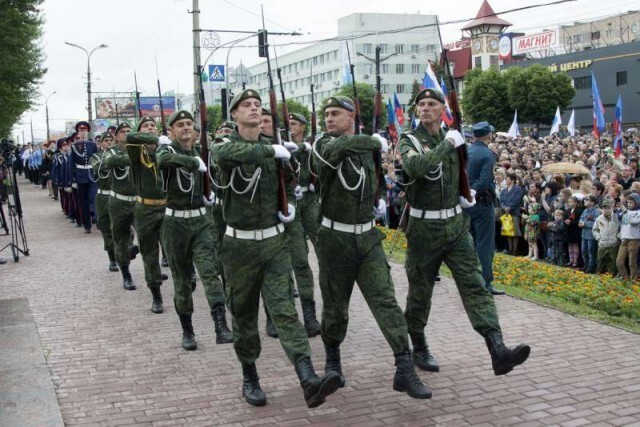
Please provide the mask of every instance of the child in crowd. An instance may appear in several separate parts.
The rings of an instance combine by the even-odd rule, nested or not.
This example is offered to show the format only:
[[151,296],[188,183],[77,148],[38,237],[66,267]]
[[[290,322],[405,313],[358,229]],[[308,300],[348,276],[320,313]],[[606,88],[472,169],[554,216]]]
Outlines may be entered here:
[[597,252],[597,243],[592,232],[596,219],[600,214],[600,212],[596,205],[596,200],[595,196],[588,194],[584,199],[585,208],[580,217],[578,225],[582,230],[581,239],[582,237],[582,245],[583,269],[586,273],[595,273],[597,264],[596,262]]
[[[635,280],[637,273],[637,262],[638,250],[640,246],[640,195],[632,192],[626,199],[626,210],[622,208],[622,217],[620,221],[620,236],[621,242],[616,262],[618,270],[623,281],[627,279]],[[628,259],[629,270],[627,270],[625,263]]]
[[568,199],[568,206],[565,212],[565,222],[567,230],[567,236],[569,259],[567,266],[576,267],[578,266],[580,253],[581,235],[581,230],[578,224],[582,211],[580,199],[576,196],[573,196]]
[[617,236],[620,228],[618,216],[613,213],[613,202],[610,198],[602,201],[602,213],[596,220],[592,231],[595,239],[598,243],[597,262],[597,267],[596,271],[598,274],[605,273],[617,274],[616,260],[618,253],[618,249],[620,242]]
[[538,260],[538,249],[537,242],[540,235],[540,217],[539,212],[540,204],[535,202],[529,204],[528,215],[524,214],[522,216],[525,221],[525,238],[529,247],[529,251],[527,257],[533,261]]
[[548,226],[548,230],[551,234],[552,253],[553,263],[558,266],[563,266],[565,261],[564,251],[565,252],[564,246],[566,241],[566,226],[564,222],[564,210],[560,209],[555,209],[553,217],[553,222],[549,222]]

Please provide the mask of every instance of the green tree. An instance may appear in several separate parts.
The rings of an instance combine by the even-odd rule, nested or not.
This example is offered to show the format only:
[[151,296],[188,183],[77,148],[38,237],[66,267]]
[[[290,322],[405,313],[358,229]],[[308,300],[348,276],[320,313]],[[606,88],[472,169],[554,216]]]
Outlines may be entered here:
[[207,123],[208,127],[207,131],[212,134],[214,134],[216,129],[224,120],[222,116],[222,110],[221,105],[215,104],[217,105],[207,106]]
[[42,34],[42,19],[38,8],[43,0],[1,0],[0,5],[0,57],[0,99],[0,136],[8,136],[12,128],[22,114],[30,108],[38,95],[37,86],[47,70],[42,67],[43,55],[38,41]]
[[508,73],[504,76],[507,80],[509,103],[512,109],[518,109],[518,117],[521,122],[535,123],[538,127],[542,124],[551,125],[557,106],[562,111],[567,108],[575,94],[575,90],[571,84],[571,79],[564,73],[553,74],[547,67],[537,64],[532,66]]
[[[412,89],[410,99],[410,103],[411,103],[407,111],[406,112],[407,117],[412,118],[414,115],[415,105],[413,105],[413,101],[421,90],[421,85],[415,78],[412,84]],[[411,120],[405,120],[405,128],[409,129],[410,127]],[[409,128],[407,128],[407,124],[409,124]]]
[[[364,126],[364,133],[372,133],[374,106],[375,88],[371,85],[367,83],[356,83],[360,108],[360,114],[362,123]],[[346,96],[353,99],[353,86],[350,84],[340,87],[342,88],[334,95]],[[326,100],[325,98],[320,104],[317,109],[320,115],[320,125],[324,130],[324,117],[322,113]],[[381,123],[386,123],[387,117],[386,112],[386,108],[382,105],[380,117]]]
[[513,111],[510,106],[507,98],[508,88],[507,82],[504,76],[496,70],[491,69],[483,72],[473,70],[467,73],[468,79],[465,76],[465,86],[461,103],[464,114],[464,118],[467,123],[471,123],[481,121],[488,121],[499,130],[504,130],[508,129],[512,119]]

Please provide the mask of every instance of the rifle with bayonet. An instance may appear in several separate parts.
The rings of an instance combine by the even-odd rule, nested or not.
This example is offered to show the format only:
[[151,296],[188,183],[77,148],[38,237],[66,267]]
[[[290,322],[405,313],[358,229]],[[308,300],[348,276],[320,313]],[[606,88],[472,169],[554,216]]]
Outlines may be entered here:
[[137,109],[138,115],[138,122],[142,117],[142,111],[140,101],[140,93],[138,90],[137,80],[137,76],[135,71],[134,69],[134,74],[135,92],[135,96]]
[[[315,105],[314,92],[313,75],[312,68],[312,64],[311,62],[310,71],[310,88],[311,104],[312,108],[310,120],[311,120],[311,144],[314,144],[317,136],[317,122]],[[311,182],[315,188],[317,186],[317,175],[311,172]]]
[[[166,126],[164,111],[163,106],[162,94],[159,77],[158,71],[157,58],[155,58],[156,71],[157,81],[158,96],[160,112],[161,122],[161,129],[162,135],[167,136],[168,134]],[[202,95],[203,102],[205,101]],[[201,86],[202,89],[202,83]]]

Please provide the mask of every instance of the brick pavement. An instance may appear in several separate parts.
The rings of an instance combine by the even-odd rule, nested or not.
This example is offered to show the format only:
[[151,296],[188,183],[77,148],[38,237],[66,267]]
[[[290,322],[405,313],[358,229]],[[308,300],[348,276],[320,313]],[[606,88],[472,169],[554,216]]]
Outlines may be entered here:
[[[441,363],[441,373],[418,373],[435,390],[433,400],[419,401],[392,390],[393,358],[358,290],[353,295],[348,338],[343,346],[343,367],[348,383],[318,409],[307,410],[294,372],[277,341],[266,336],[261,318],[263,349],[258,367],[269,404],[262,408],[252,408],[240,397],[241,371],[231,345],[215,345],[213,327],[201,284],[196,291],[194,321],[199,346],[196,352],[184,352],[180,346],[180,324],[170,305],[173,292],[170,280],[162,289],[169,309],[161,316],[150,313],[150,294],[144,286],[141,259],[131,264],[137,291],[123,291],[119,273],[109,273],[99,232],[86,235],[65,220],[57,205],[43,192],[20,179],[31,256],[0,266],[0,298],[28,298],[65,423],[71,425],[207,426],[212,425],[386,425],[516,425],[525,426],[548,425],[640,425],[640,336],[509,297],[496,298],[507,344],[526,342],[533,348],[529,361],[505,377],[495,377],[491,371],[490,360],[482,338],[473,331],[465,315],[453,282],[445,278],[436,289],[429,331],[430,345]],[[395,263],[392,267],[399,302],[404,305],[407,283],[403,268]],[[313,359],[320,372],[324,366],[322,343],[320,337],[312,339]]]

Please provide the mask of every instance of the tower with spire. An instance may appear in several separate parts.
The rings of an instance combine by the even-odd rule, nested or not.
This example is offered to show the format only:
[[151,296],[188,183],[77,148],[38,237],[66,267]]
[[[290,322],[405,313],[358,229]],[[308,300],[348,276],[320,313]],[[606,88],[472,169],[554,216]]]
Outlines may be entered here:
[[462,29],[471,40],[472,58],[472,68],[478,68],[485,70],[492,68],[499,69],[499,56],[498,49],[499,35],[508,27],[512,25],[511,23],[498,17],[495,13],[487,0],[484,0],[474,20],[465,25]]

